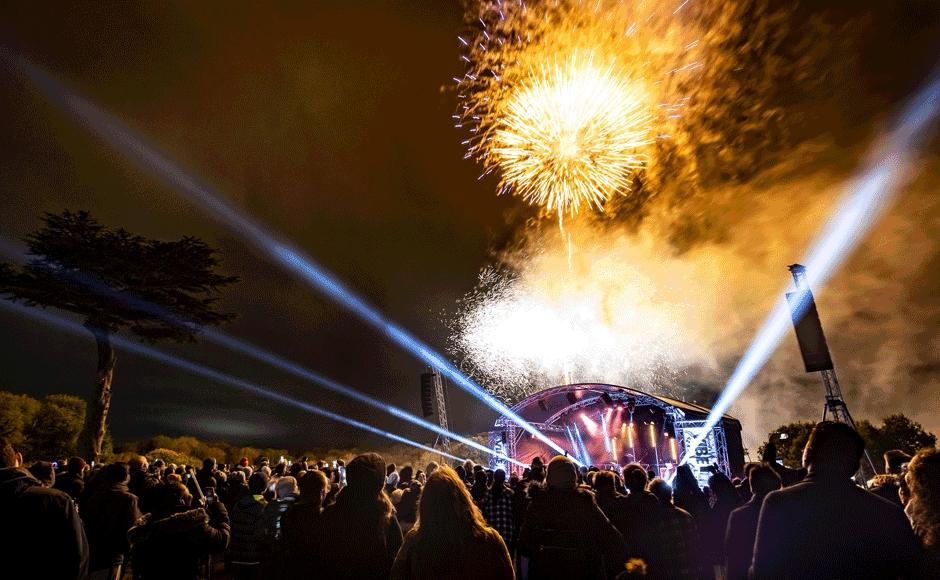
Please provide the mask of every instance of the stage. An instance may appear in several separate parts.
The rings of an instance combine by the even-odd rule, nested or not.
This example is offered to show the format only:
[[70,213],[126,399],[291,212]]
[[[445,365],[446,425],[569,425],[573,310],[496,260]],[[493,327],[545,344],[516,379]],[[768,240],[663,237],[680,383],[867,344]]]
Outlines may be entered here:
[[[702,432],[709,409],[701,406],[616,385],[593,383],[581,383],[553,387],[530,395],[513,406],[512,410],[568,452],[569,456],[583,464],[614,468],[635,462],[663,477],[670,478],[689,443]],[[688,462],[700,483],[704,484],[713,471],[717,470],[731,477],[739,476],[743,473],[744,455],[740,421],[726,414],[719,423],[711,429]],[[490,447],[526,464],[539,455],[546,461],[557,453],[501,416],[490,433]],[[492,466],[519,471],[520,467],[496,462]]]

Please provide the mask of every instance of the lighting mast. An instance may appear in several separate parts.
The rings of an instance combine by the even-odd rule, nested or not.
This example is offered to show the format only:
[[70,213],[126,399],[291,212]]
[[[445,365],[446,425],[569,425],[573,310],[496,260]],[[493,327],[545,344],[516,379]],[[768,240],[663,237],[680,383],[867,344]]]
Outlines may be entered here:
[[[436,406],[439,426],[445,430],[449,430],[442,378],[440,372],[435,368],[429,367],[426,372],[421,375],[422,410],[425,417],[432,415]],[[450,453],[450,442],[448,437],[439,434],[436,439],[434,447],[437,448],[440,444],[440,450],[446,453]],[[432,403],[432,399],[436,404]]]
[[[845,423],[856,429],[855,423],[844,400],[825,337],[812,292],[808,284],[805,265],[793,264],[788,266],[797,290],[786,294],[790,307],[797,338],[804,364],[808,373],[819,372],[826,392],[823,414],[823,421],[828,420]],[[877,472],[866,448],[862,467],[863,475],[866,480]]]

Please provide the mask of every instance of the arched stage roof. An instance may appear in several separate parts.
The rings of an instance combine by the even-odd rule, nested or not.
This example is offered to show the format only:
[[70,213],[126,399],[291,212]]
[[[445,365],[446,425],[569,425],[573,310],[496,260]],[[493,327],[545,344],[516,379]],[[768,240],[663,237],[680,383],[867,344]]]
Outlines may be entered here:
[[[597,403],[604,393],[608,394],[613,400],[615,404],[623,402],[630,398],[635,399],[637,407],[649,405],[665,408],[666,406],[675,408],[681,411],[690,419],[704,419],[711,410],[702,406],[659,395],[655,395],[627,387],[603,383],[574,383],[550,388],[531,394],[514,405],[511,410],[530,423],[551,424],[561,416],[582,407]],[[722,423],[740,423],[735,417],[725,414]],[[568,394],[573,394],[575,402],[570,402]],[[541,400],[544,406],[540,405]]]

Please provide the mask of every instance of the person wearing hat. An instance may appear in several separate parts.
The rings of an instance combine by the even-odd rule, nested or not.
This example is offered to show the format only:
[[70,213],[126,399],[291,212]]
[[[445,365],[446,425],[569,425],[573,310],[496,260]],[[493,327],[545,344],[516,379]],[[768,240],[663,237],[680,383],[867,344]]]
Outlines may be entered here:
[[577,486],[577,467],[571,459],[557,455],[549,463],[545,471],[545,484],[530,484],[529,491],[530,501],[519,537],[519,553],[529,560],[529,580],[561,578],[605,579],[608,570],[622,570],[625,548],[623,538],[597,505],[593,493]]

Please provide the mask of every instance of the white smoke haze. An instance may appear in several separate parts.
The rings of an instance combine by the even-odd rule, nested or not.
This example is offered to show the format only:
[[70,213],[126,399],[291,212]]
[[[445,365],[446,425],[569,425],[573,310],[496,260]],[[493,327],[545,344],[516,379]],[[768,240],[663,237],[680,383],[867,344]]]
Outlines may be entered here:
[[[776,300],[781,300],[791,280],[785,266],[800,260],[842,192],[849,175],[820,171],[805,173],[798,179],[793,171],[765,175],[747,186],[724,190],[701,209],[700,218],[722,234],[680,253],[668,242],[669,211],[654,213],[638,228],[587,220],[566,226],[574,244],[570,269],[564,237],[549,223],[525,231],[519,244],[499,257],[499,268],[484,268],[479,287],[464,300],[454,326],[453,344],[468,371],[504,400],[514,401],[543,388],[571,382],[609,382],[708,404],[721,388]],[[860,248],[825,288],[816,289],[820,312],[849,408],[857,418],[877,419],[901,411],[935,431],[940,430],[940,371],[936,353],[940,350],[936,232],[940,221],[940,199],[934,192],[936,171],[931,165],[899,197]],[[818,376],[805,374],[795,340],[789,336],[732,410],[744,424],[746,446],[754,452],[769,431],[787,421],[821,419],[823,392]]]

